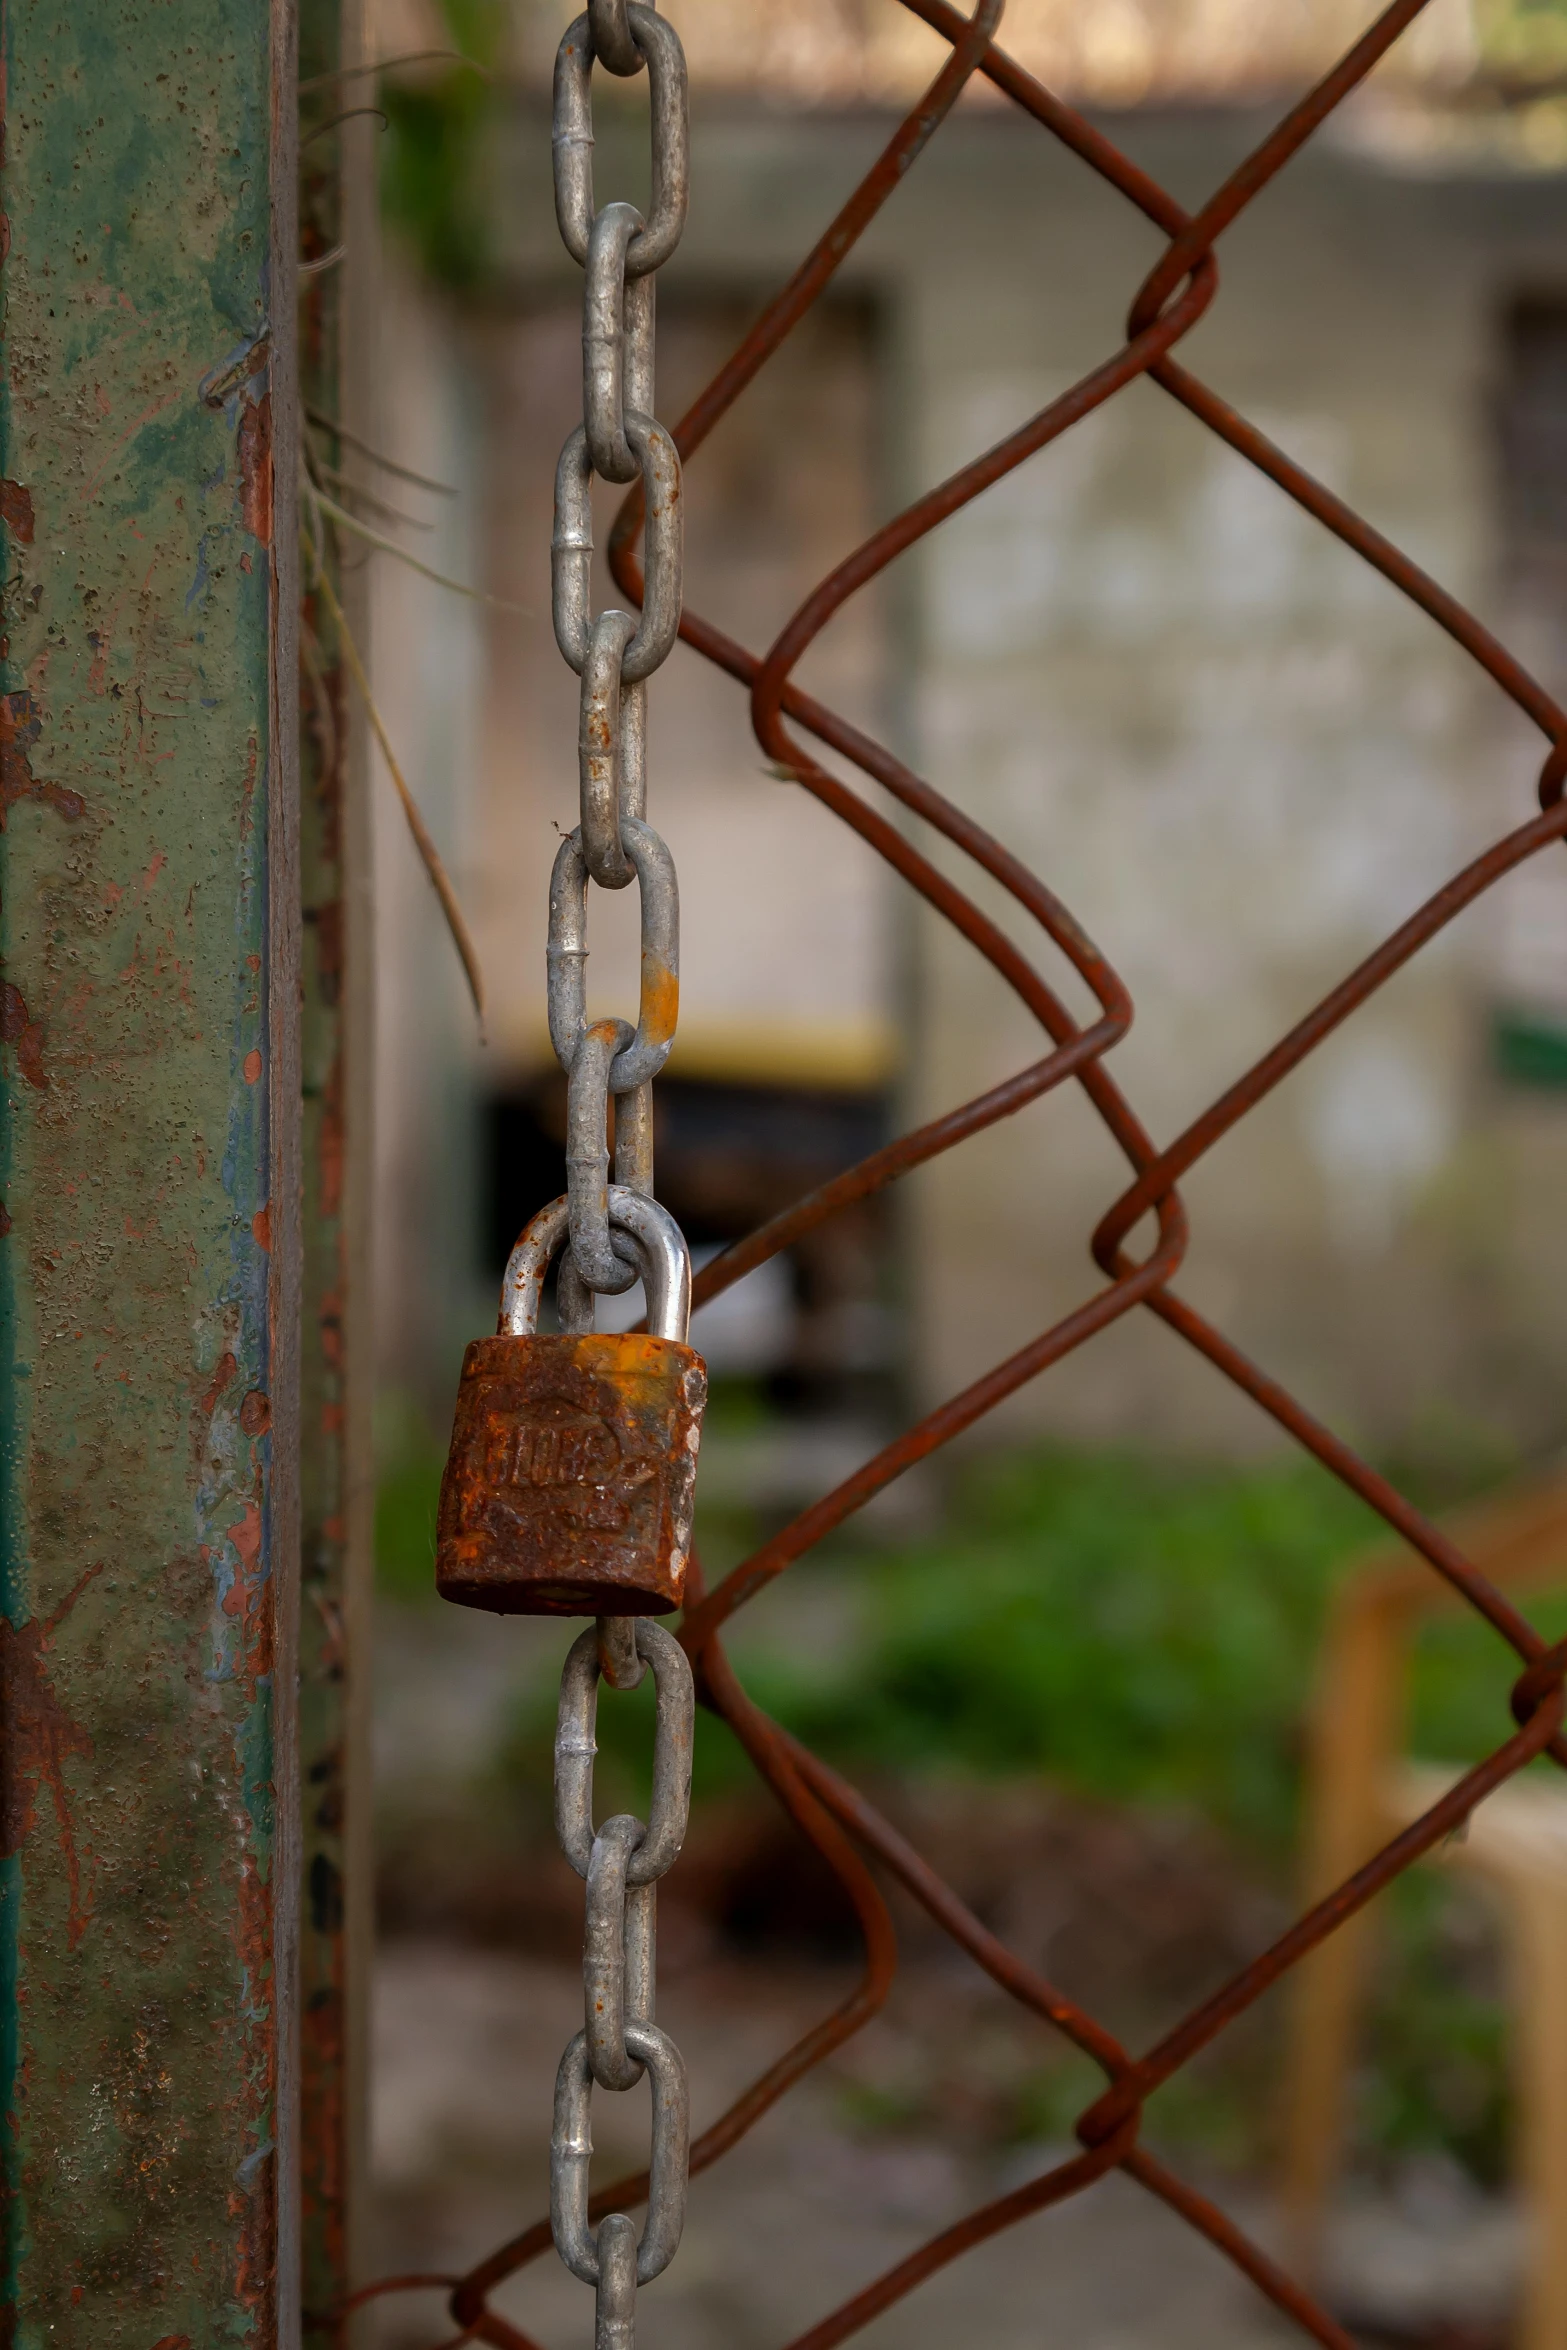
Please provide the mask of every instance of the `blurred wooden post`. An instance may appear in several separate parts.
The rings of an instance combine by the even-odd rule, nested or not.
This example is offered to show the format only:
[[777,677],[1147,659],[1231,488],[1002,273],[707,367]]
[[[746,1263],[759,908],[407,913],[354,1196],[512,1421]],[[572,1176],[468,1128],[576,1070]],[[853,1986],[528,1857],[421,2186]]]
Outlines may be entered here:
[[[1469,1838],[1446,1856],[1490,1878],[1502,1898],[1513,1977],[1513,2042],[1520,2116],[1516,2171],[1533,2227],[1520,2350],[1567,2350],[1567,1791],[1534,1786],[1499,1789],[1474,1815]],[[1435,1800],[1453,1774],[1403,1765],[1408,1644],[1417,1619],[1464,1604],[1436,1574],[1400,1550],[1375,1557],[1342,1590],[1329,1624],[1312,1715],[1308,1750],[1304,1882],[1308,1903],[1323,1897]],[[1362,1912],[1298,1968],[1285,2067],[1283,2202],[1298,2261],[1309,2270],[1319,2256],[1323,2218],[1341,2147],[1344,2100],[1365,1993],[1371,1915]],[[1567,1581],[1567,1482],[1556,1482],[1467,1515],[1453,1530],[1460,1548],[1501,1589]]]
[[[1385,1584],[1364,1577],[1343,1588],[1330,1621],[1309,1729],[1307,1838],[1302,1889],[1307,1905],[1321,1899],[1369,1858],[1383,1838],[1377,1791],[1402,1742],[1405,1690],[1403,1659],[1404,1607]],[[1321,2219],[1343,2132],[1345,2093],[1364,1990],[1372,1919],[1364,1911],[1343,1926],[1298,1971],[1286,2068],[1284,2203],[1298,2261],[1308,2268],[1316,2263]]]
[[1564,1817],[1553,1862],[1523,1866],[1506,1887],[1512,1913],[1512,1961],[1515,1972],[1514,2058],[1519,2130],[1518,2168],[1531,2232],[1526,2293],[1520,2336],[1521,2350],[1567,2350],[1567,1821]]

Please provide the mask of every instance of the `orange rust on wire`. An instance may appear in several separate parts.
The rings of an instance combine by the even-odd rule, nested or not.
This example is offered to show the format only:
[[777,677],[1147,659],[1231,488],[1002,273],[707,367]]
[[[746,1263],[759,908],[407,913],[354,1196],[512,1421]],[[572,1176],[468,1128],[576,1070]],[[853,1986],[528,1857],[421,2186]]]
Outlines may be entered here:
[[[692,406],[673,437],[688,459],[812,305],[978,73],[1166,234],[1168,247],[1131,299],[1126,341],[1068,392],[879,529],[816,586],[765,653],[754,653],[694,612],[681,620],[684,641],[750,692],[755,734],[774,764],[852,827],[978,951],[1039,1023],[1052,1049],[1028,1068],[877,1152],[800,1200],[708,1266],[694,1285],[700,1303],[837,1212],[1070,1079],[1079,1084],[1127,1161],[1131,1179],[1092,1234],[1089,1253],[1106,1284],[1027,1347],[921,1420],[708,1591],[693,1558],[683,1630],[702,1702],[728,1723],[787,1815],[833,1871],[858,1917],[866,1958],[854,1992],[783,2055],[691,2147],[693,2173],[718,2160],[791,2085],[878,2012],[897,1968],[892,1922],[870,1862],[898,1882],[1000,1987],[1095,2060],[1108,2083],[1076,2123],[1083,2151],[947,2229],[820,2320],[785,2350],[831,2350],[959,2254],[1116,2167],[1201,2233],[1303,2334],[1335,2350],[1353,2350],[1345,2331],[1220,2209],[1137,2143],[1145,2100],[1280,1978],[1537,1754],[1567,1763],[1562,1721],[1567,1660],[1415,1506],[1173,1289],[1187,1235],[1177,1183],[1208,1150],[1460,911],[1507,872],[1567,834],[1567,712],[1464,606],[1185,367],[1173,351],[1218,294],[1217,241],[1418,15],[1427,0],[1395,0],[1194,214],[993,42],[1001,0],[986,0],[967,18],[947,0],[887,0],[906,8],[951,44],[946,64],[795,273]],[[1524,1666],[1510,1697],[1518,1727],[1473,1771],[1139,2058],[991,1933],[867,1799],[761,1713],[744,1691],[718,1636],[726,1618],[888,1481],[1138,1304],[1155,1314],[1384,1519],[1513,1649]],[[1052,892],[1009,851],[872,738],[796,686],[792,673],[808,646],[854,593],[952,513],[1140,377],[1166,392],[1441,626],[1546,738],[1538,817],[1508,833],[1453,877],[1163,1150],[1155,1147],[1106,1064],[1133,1017],[1125,983]],[[1027,912],[1095,996],[1101,1017],[1081,1025],[1036,965],[882,813],[810,756],[791,725],[835,752],[943,836]],[[530,2337],[488,2306],[488,2293],[550,2246],[543,2218],[449,2285],[455,2341],[538,2350]],[[624,503],[609,545],[616,582],[639,601],[640,485]],[[600,2191],[592,2215],[635,2205],[647,2192],[644,2174]],[[1156,1238],[1141,1260],[1126,1254],[1127,1239],[1151,1214]],[[354,2298],[435,2284],[422,2277],[390,2280]]]

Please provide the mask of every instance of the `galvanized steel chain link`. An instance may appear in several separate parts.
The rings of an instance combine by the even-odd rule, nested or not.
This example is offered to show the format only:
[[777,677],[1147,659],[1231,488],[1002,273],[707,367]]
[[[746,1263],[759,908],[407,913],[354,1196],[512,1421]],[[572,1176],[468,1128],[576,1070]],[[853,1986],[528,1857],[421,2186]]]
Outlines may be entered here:
[[[654,417],[654,272],[673,251],[684,227],[689,175],[686,65],[678,34],[651,7],[632,0],[594,0],[563,36],[555,64],[553,144],[556,215],[565,246],[583,267],[583,423],[569,435],[557,464],[552,552],[552,619],[561,653],[581,677],[579,744],[580,825],[561,844],[550,883],[547,1000],[552,1044],[567,1075],[568,1246],[562,1257],[557,1290],[563,1327],[592,1328],[595,1292],[622,1292],[638,1278],[639,1250],[629,1231],[611,1232],[609,1186],[609,1098],[616,1095],[615,1184],[650,1200],[654,1181],[651,1082],[670,1052],[678,1008],[678,892],[672,856],[646,817],[646,681],[673,649],[682,608],[681,466],[672,438]],[[556,1828],[565,1855],[585,1881],[584,2028],[568,2045],[557,2076],[551,2150],[551,2228],[561,2260],[596,2291],[595,2350],[633,2350],[636,2290],[669,2265],[683,2229],[689,2158],[689,2098],[682,2054],[654,2021],[656,1883],[679,1854],[688,1820],[694,1710],[692,1668],[675,1639],[645,1617],[602,1617],[571,1646],[563,1673],[555,1755]],[[657,1702],[652,1805],[647,1825],[626,1813],[592,1828],[592,1765],[598,1677],[631,1690],[652,1666]],[[592,2088],[626,2091],[648,2073],[652,2087],[649,2210],[641,2236],[624,2211],[588,2226]],[[595,61],[621,77],[648,71],[652,148],[649,216],[620,201],[594,210],[591,81]],[[619,890],[635,879],[641,898],[641,997],[638,1022],[587,1019],[587,885]],[[640,620],[617,608],[591,613],[593,477],[625,484],[641,476],[645,511],[646,577]]]
[[[689,1811],[694,1705],[692,1668],[675,1638],[648,1618],[602,1618],[572,1644],[562,1677],[555,1754],[555,1820],[561,1849],[587,1885],[583,1965],[585,2022],[564,2053],[557,2077],[551,2145],[551,2226],[558,2253],[575,2275],[596,2287],[596,2350],[631,2350],[636,2288],[662,2273],[678,2247],[684,2219],[689,2153],[689,2099],[683,2058],[675,2044],[654,2022],[656,1884],[681,1851]],[[650,1819],[646,1824],[629,1814],[613,1815],[595,1832],[592,1823],[592,1769],[599,1674],[619,1690],[637,1687],[649,1665],[654,1673],[657,1705]],[[640,2239],[629,2215],[612,2211],[589,2231],[590,2108],[593,2086],[619,2091],[635,2086],[645,2071],[651,2076],[653,2117],[647,2218]]]
[[[594,0],[559,44],[554,79],[553,148],[556,215],[563,241],[583,269],[583,423],[568,436],[557,465],[552,543],[552,611],[557,644],[581,680],[579,740],[580,822],[557,854],[550,892],[548,978],[550,1039],[568,1078],[569,1263],[562,1289],[563,1310],[591,1327],[589,1293],[625,1291],[638,1276],[632,1243],[612,1237],[608,1208],[608,1100],[617,1096],[615,1176],[622,1187],[649,1195],[653,1186],[650,1082],[668,1057],[678,1010],[678,889],[669,849],[646,821],[646,681],[668,656],[679,630],[682,602],[681,467],[672,437],[654,417],[654,274],[680,241],[688,201],[689,153],[686,64],[678,34],[653,9],[634,0]],[[623,201],[594,210],[591,85],[594,62],[623,77],[647,70],[650,85],[651,193],[648,218]],[[641,998],[637,1025],[586,1019],[587,883],[620,890],[635,878],[641,901]],[[613,607],[593,615],[591,485],[642,481],[646,559],[641,619]]]

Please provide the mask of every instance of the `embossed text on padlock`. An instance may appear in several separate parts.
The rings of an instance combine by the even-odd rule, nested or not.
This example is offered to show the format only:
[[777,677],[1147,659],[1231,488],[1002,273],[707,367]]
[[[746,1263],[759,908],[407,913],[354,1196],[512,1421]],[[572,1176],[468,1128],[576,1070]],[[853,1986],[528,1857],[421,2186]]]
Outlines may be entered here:
[[470,1343],[465,1357],[437,1521],[437,1589],[450,1600],[500,1613],[625,1614],[666,1612],[681,1605],[689,1547],[695,1468],[707,1379],[702,1358],[684,1342],[689,1317],[690,1267],[684,1240],[668,1212],[640,1194],[609,1187],[610,1222],[637,1243],[648,1297],[649,1334],[536,1334],[544,1274],[567,1234],[567,1200],[560,1198],[533,1218],[512,1253],[505,1279],[498,1336]]

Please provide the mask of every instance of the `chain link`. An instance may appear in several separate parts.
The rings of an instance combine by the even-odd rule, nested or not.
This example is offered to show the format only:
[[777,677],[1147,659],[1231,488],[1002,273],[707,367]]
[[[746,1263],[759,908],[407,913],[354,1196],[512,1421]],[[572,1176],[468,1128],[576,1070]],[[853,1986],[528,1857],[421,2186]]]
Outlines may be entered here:
[[[567,2046],[557,2077],[551,2151],[551,2227],[559,2255],[574,2274],[597,2289],[595,2350],[633,2350],[635,2290],[669,2265],[683,2228],[689,2155],[689,2098],[683,2059],[675,2043],[654,2024],[656,1883],[679,1855],[689,1816],[695,1689],[689,1661],[673,1636],[648,1618],[609,1617],[580,1635],[568,1653],[561,1682],[555,1751],[555,1808],[558,1839],[569,1862],[587,1882],[583,1959],[584,2027]],[[624,2092],[646,2074],[652,2081],[652,2134],[648,2217],[640,2240],[625,2213],[610,2213],[589,2233],[590,2108],[593,2086]],[[593,1765],[599,1678],[619,1689],[636,1688],[651,1665],[656,1697],[652,1802],[648,1823],[625,1813],[592,1825]]]
[[634,72],[647,65],[650,84],[651,192],[649,217],[627,259],[628,276],[643,277],[660,267],[673,253],[683,232],[689,192],[688,84],[684,51],[676,32],[652,7],[612,0],[609,7],[598,6],[569,26],[557,52],[553,99],[554,186],[557,222],[566,247],[578,264],[586,266],[595,212],[592,165],[591,73],[596,54],[593,18],[610,28],[610,49],[629,59],[630,47],[622,48],[620,27],[637,55],[637,67],[605,62],[613,72]]
[[[560,1280],[580,1325],[583,1292],[618,1293],[637,1278],[633,1250],[611,1236],[605,1205],[610,1094],[632,1097],[621,1113],[633,1131],[622,1164],[617,1133],[617,1175],[628,1189],[652,1193],[652,1117],[645,1089],[667,1058],[678,1010],[678,891],[672,858],[646,820],[646,680],[665,662],[678,634],[682,605],[683,532],[681,466],[672,437],[654,417],[654,275],[683,233],[689,186],[687,75],[679,36],[650,6],[595,0],[559,44],[555,74],[553,148],[557,221],[566,247],[583,268],[583,421],[567,438],[557,465],[551,555],[553,624],[562,655],[579,675],[579,825],[562,845],[552,877],[547,962],[551,1038],[568,1080],[570,1250]],[[595,61],[622,77],[647,70],[650,96],[651,189],[648,216],[624,201],[594,208],[592,74]],[[636,879],[640,891],[642,984],[638,1028],[586,1021],[587,887],[622,889]],[[615,608],[592,612],[592,481],[640,482],[645,521],[645,578],[640,617]]]
[[[641,903],[641,986],[638,1025],[633,1038],[614,1058],[608,1070],[609,1091],[622,1094],[656,1076],[669,1055],[678,1015],[679,900],[675,869],[669,850],[658,834],[640,820],[622,813],[619,837],[639,880]],[[547,956],[548,1016],[553,1047],[568,1076],[586,1037],[587,863],[579,828],[562,841],[552,870]]]
[[571,1243],[569,1253],[570,1273],[591,1291],[617,1293],[629,1288],[638,1277],[639,1268],[630,1242],[612,1234],[609,1219],[609,1150],[607,1134],[608,1075],[618,1051],[630,1042],[632,1033],[625,1021],[609,1019],[586,1026],[573,1058],[568,1081],[566,1158]]
[[[689,1664],[681,1645],[659,1624],[638,1617],[633,1634],[637,1654],[653,1669],[657,1698],[651,1818],[641,1843],[628,1865],[628,1882],[646,1885],[666,1873],[682,1849],[688,1813],[695,1697]],[[585,1879],[589,1874],[594,1840],[592,1824],[592,1768],[600,1662],[598,1630],[583,1633],[568,1653],[561,1681],[555,1763],[555,1822],[558,1841],[573,1869]]]
[[622,815],[640,819],[645,815],[646,793],[644,752],[646,688],[641,682],[623,688],[620,668],[635,628],[629,615],[614,609],[602,613],[592,626],[583,667],[579,717],[579,773],[582,849],[589,876],[605,888],[624,888],[633,877],[634,868],[626,857],[619,826]]
[[[592,1330],[595,1298],[647,1279],[651,1321],[689,1297],[689,1257],[668,1218],[654,1206],[652,1081],[668,1057],[678,1013],[679,905],[673,858],[646,818],[647,680],[673,649],[682,616],[682,470],[672,437],[654,417],[654,272],[673,251],[684,227],[689,179],[686,64],[678,35],[650,6],[594,0],[563,36],[555,69],[553,145],[557,221],[566,247],[583,268],[583,422],[568,436],[557,465],[551,555],[553,625],[562,655],[579,675],[579,825],[558,850],[550,886],[547,975],[550,1039],[567,1077],[567,1245],[560,1257],[556,1296],[563,1330]],[[569,1862],[585,1880],[584,2027],[567,2048],[558,2073],[551,2150],[551,2231],[563,2262],[596,2291],[595,2350],[634,2350],[636,2292],[673,2258],[683,2225],[689,2157],[689,2099],[682,2055],[654,2022],[656,1883],[681,1850],[689,1807],[694,1701],[691,1667],[677,1642],[647,1618],[609,1617],[573,1643],[562,1674],[555,1758],[556,1831]],[[640,2238],[624,2211],[588,2229],[591,2091],[629,2089],[650,2074],[653,2114],[648,2218]],[[599,1676],[616,1689],[635,1688],[651,1665],[657,1698],[650,1821],[623,1814],[592,1828],[592,1770]],[[652,153],[649,213],[623,202],[593,205],[591,76],[595,61],[622,78],[648,71]],[[641,978],[638,1022],[587,1016],[588,882],[616,891],[636,881],[640,898]],[[592,611],[592,480],[640,484],[646,521],[642,612]],[[558,1223],[517,1271],[504,1315],[534,1309]],[[608,1103],[617,1096],[611,1187]]]

